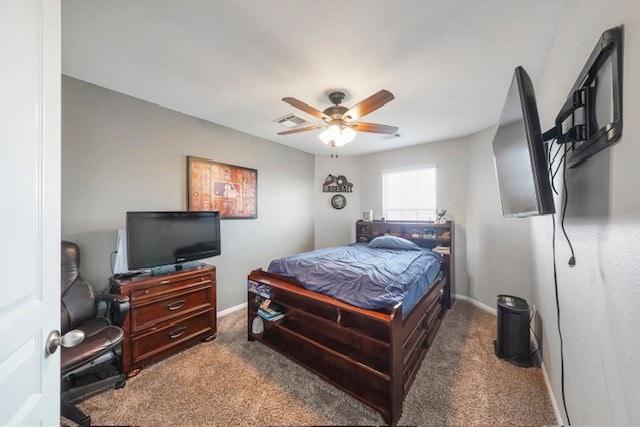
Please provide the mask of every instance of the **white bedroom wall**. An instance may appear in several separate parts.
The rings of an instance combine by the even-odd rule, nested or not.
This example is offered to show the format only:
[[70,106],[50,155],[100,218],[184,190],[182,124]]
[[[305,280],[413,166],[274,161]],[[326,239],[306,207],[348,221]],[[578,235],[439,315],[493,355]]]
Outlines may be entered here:
[[[637,95],[640,91],[640,3],[634,0],[570,0],[559,27],[542,80],[536,88],[540,115],[544,130],[550,128],[555,117],[602,32],[611,27],[624,24],[624,125],[622,138],[615,146],[597,154],[581,166],[568,172],[569,202],[565,224],[575,250],[576,266],[570,268],[567,263],[570,255],[565,239],[557,236],[558,287],[564,354],[566,403],[572,424],[625,425],[640,425],[640,370],[637,363],[640,350],[640,266],[640,199],[637,192],[640,187],[640,102]],[[551,248],[552,225],[550,217],[532,219],[532,246],[535,259],[533,292],[542,322],[543,358],[555,397],[562,409],[561,392],[560,343],[558,334]]]
[[222,255],[206,260],[218,268],[218,311],[246,302],[246,276],[253,268],[266,267],[271,259],[314,248],[314,159],[312,155],[163,108],[147,102],[64,76],[62,97],[62,238],[77,242],[82,250],[82,273],[99,291],[106,286],[110,271],[109,257],[115,246],[117,230],[125,227],[126,211],[143,210],[186,210],[186,155],[192,155],[258,170],[258,218],[253,220],[221,220]]
[[[341,156],[334,158],[327,156],[315,156],[315,165],[314,193],[315,203],[315,249],[347,244],[355,242],[355,221],[361,217],[360,200],[361,187],[360,180],[360,156]],[[322,186],[329,174],[336,176],[344,175],[353,186],[353,193],[326,193],[322,192]],[[343,194],[347,200],[347,205],[341,209],[334,209],[331,205],[330,200],[336,194]],[[319,140],[314,142],[320,144]]]
[[466,226],[468,185],[468,175],[467,164],[468,144],[465,138],[447,141],[431,143],[368,155],[361,157],[361,167],[360,180],[361,184],[360,203],[362,209],[373,210],[375,219],[380,219],[382,215],[382,191],[381,170],[424,165],[436,163],[437,167],[437,187],[436,202],[439,208],[447,209],[447,216],[455,220],[456,270],[456,294],[468,295],[467,274]]
[[522,297],[531,303],[532,295],[532,257],[530,233],[530,220],[525,218],[503,218],[493,157],[492,143],[495,132],[495,126],[467,137],[469,150],[468,158],[469,188],[467,202],[467,240],[469,288],[468,296],[496,310],[496,297],[500,294],[507,294]]

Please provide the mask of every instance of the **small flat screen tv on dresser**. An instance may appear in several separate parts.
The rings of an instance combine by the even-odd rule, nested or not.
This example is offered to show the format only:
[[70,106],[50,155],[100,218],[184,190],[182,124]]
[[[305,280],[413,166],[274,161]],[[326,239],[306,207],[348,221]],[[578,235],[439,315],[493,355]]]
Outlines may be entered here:
[[221,254],[220,222],[220,216],[218,211],[208,212],[173,211],[175,212],[127,212],[126,220],[128,269],[132,270],[157,267],[167,265],[174,265],[178,266],[182,263],[207,258]]

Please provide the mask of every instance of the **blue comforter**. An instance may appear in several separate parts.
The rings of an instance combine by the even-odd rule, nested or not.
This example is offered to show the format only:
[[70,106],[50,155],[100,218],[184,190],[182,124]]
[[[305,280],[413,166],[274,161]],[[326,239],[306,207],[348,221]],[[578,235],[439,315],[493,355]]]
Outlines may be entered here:
[[[354,244],[306,252],[274,260],[270,264],[267,271],[296,278],[306,289],[328,295],[347,303],[366,309],[378,309],[401,302],[408,295],[416,294],[417,299],[431,285],[437,276],[443,259],[440,255],[427,249],[419,250],[385,249],[369,247],[365,244]],[[416,292],[416,286],[423,286],[422,292]],[[403,314],[408,313],[410,307],[403,307]]]

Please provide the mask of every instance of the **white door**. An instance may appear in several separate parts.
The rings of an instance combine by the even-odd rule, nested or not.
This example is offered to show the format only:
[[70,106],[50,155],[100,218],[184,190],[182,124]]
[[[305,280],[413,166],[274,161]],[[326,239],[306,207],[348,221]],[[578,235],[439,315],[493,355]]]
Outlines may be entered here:
[[60,327],[60,147],[61,99],[60,4],[59,0],[1,0],[0,5],[0,300],[0,425],[59,425],[60,350],[45,358],[44,344],[50,331]]

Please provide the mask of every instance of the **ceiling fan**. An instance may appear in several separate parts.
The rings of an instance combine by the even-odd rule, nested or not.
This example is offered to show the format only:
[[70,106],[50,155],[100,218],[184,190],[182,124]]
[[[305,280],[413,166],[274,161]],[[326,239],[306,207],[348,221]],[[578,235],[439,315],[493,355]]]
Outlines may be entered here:
[[364,122],[353,122],[378,109],[394,98],[393,94],[386,90],[381,90],[362,101],[350,109],[340,105],[345,97],[345,93],[338,91],[330,93],[328,97],[334,105],[324,110],[320,111],[292,97],[286,97],[281,99],[292,106],[321,119],[326,123],[322,125],[316,125],[279,132],[278,135],[285,135],[319,129],[325,129],[319,136],[324,143],[336,147],[344,145],[354,139],[356,131],[385,134],[394,134],[398,131],[398,127]]

